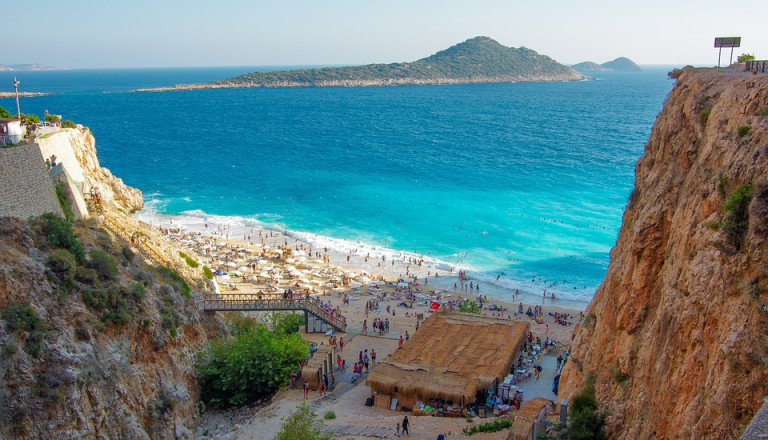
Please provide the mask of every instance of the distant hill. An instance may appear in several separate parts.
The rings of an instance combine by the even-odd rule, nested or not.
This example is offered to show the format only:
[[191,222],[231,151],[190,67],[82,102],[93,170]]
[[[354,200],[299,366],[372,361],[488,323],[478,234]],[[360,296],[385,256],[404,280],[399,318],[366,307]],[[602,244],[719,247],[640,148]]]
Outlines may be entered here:
[[572,68],[580,72],[597,71],[641,71],[642,69],[638,65],[628,58],[624,57],[620,57],[611,61],[599,64],[589,61],[584,62],[573,65]]
[[69,70],[69,68],[50,66],[34,63],[29,64],[18,64],[4,65],[0,64],[0,71],[29,71],[52,70]]
[[581,80],[588,78],[572,69],[526,47],[516,48],[505,47],[489,37],[476,37],[425,58],[412,62],[342,67],[335,67],[269,72],[254,72],[212,83],[184,85],[152,90],[178,90],[208,88],[267,87],[372,86],[389,85],[512,82],[558,81]]

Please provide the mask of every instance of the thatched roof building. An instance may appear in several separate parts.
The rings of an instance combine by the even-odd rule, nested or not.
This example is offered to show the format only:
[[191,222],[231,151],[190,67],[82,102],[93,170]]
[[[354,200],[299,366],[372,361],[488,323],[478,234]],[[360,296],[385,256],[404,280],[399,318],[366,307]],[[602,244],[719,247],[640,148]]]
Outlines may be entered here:
[[411,406],[416,400],[440,399],[458,404],[474,401],[477,391],[490,388],[496,380],[501,380],[508,374],[529,331],[530,325],[527,321],[512,321],[462,313],[447,313],[439,312],[428,318],[412,337],[385,360],[380,362],[365,382],[370,386],[372,391],[398,398],[401,403]]
[[535,439],[541,433],[545,432],[545,428],[542,423],[546,417],[547,412],[553,403],[546,399],[538,397],[524,403],[515,417],[512,432],[514,440],[526,440]]

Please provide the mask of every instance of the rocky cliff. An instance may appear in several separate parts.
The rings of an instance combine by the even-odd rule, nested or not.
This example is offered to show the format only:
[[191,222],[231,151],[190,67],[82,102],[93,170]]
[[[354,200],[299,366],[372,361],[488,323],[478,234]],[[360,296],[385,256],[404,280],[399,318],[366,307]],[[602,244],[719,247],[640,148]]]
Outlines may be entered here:
[[[197,288],[203,284],[180,260],[172,243],[128,215],[142,206],[141,194],[99,166],[93,138],[88,130],[80,126],[39,141],[43,151],[54,151],[75,174],[80,172],[88,185],[100,189],[103,208],[92,213],[92,219],[75,223],[74,230],[84,249],[80,258],[76,246],[60,237],[68,235],[54,224],[40,218],[28,220],[5,218],[0,221],[0,356],[0,438],[66,439],[85,438],[140,439],[189,437],[198,415],[198,387],[194,369],[199,354],[208,348],[208,334],[220,332],[216,322],[203,317],[194,303]],[[135,234],[155,251],[150,254],[131,245],[130,235]],[[186,282],[174,273],[185,274]]]
[[562,375],[560,397],[570,399],[578,392],[587,376],[595,376],[598,402],[607,415],[607,431],[612,439],[737,438],[768,395],[768,176],[768,75],[753,75],[736,69],[684,69],[656,120],[644,153],[636,165],[636,185],[630,197],[607,273],[573,338],[572,355]]

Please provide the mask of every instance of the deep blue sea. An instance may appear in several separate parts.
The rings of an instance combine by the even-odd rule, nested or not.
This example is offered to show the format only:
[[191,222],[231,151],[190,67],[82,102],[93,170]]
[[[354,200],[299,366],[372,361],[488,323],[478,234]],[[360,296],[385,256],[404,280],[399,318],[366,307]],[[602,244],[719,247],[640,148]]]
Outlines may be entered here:
[[[320,246],[395,254],[402,251],[424,256],[432,265],[467,268],[475,278],[496,286],[495,295],[504,296],[514,288],[540,296],[545,288],[562,298],[586,304],[603,278],[633,183],[635,162],[642,153],[655,118],[674,82],[666,77],[667,67],[645,67],[644,72],[596,72],[596,80],[576,82],[335,88],[236,89],[149,93],[131,93],[132,89],[220,79],[258,69],[253,67],[218,68],[87,70],[36,72],[0,72],[0,90],[11,91],[12,76],[19,76],[22,91],[55,92],[50,96],[21,99],[22,112],[42,115],[45,109],[91,128],[95,136],[101,164],[145,194],[145,219],[172,213],[177,221],[231,221],[286,229]],[[15,112],[15,101],[2,98],[0,105]]]

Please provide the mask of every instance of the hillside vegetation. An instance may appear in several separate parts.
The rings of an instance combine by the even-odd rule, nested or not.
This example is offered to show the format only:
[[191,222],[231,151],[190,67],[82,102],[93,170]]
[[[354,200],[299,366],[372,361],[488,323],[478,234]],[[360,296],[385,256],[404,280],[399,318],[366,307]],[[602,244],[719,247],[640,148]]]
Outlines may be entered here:
[[385,64],[374,64],[358,66],[321,68],[285,71],[255,72],[213,83],[219,85],[232,85],[239,84],[249,87],[351,85],[358,83],[375,84],[465,82],[494,82],[524,80],[529,81],[559,79],[582,79],[583,77],[568,67],[525,47],[517,48],[505,47],[489,37],[476,37],[425,58],[412,62]]

